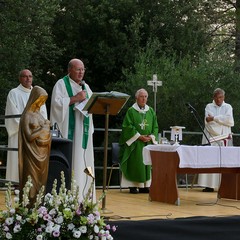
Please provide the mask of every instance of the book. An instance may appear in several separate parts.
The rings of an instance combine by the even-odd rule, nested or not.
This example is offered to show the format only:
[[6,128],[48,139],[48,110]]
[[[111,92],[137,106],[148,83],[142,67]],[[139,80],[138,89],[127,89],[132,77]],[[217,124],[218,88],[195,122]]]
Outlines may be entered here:
[[90,113],[99,114],[105,114],[107,105],[109,107],[109,111],[111,115],[116,115],[123,107],[129,98],[130,96],[127,94],[115,91],[110,91],[112,92],[94,92],[82,110],[82,111],[86,111]]
[[209,138],[210,143],[223,140],[227,139],[231,139],[231,134],[222,134],[224,135],[220,135],[213,137]]

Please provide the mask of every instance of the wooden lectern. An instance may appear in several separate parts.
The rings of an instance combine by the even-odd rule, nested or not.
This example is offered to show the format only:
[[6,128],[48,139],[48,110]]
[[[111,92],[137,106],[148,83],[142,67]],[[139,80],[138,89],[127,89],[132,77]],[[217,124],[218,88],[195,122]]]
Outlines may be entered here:
[[[103,193],[105,194],[107,178],[107,174],[108,144],[108,133],[109,119],[109,115],[117,115],[123,107],[129,98],[129,95],[123,93],[117,92],[111,91],[113,92],[94,93],[88,101],[86,105],[83,110],[93,114],[105,115],[105,126],[104,147],[104,152],[103,173]],[[102,201],[102,211],[106,213],[107,213],[106,206],[106,197],[105,195]]]

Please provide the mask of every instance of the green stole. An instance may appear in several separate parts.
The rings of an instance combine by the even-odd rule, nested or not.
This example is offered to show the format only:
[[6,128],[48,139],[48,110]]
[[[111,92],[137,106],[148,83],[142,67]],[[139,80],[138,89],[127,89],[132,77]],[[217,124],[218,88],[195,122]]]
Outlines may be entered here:
[[[73,139],[74,132],[75,126],[75,119],[74,104],[73,104],[69,106],[69,116],[68,133],[68,139],[74,140]],[[82,148],[85,149],[87,148],[88,139],[89,125],[89,116],[84,116],[83,127],[83,135],[82,144]],[[69,77],[68,75],[63,78],[69,97],[72,97],[73,95],[72,88],[70,84]],[[87,94],[87,99],[88,97],[88,92]]]

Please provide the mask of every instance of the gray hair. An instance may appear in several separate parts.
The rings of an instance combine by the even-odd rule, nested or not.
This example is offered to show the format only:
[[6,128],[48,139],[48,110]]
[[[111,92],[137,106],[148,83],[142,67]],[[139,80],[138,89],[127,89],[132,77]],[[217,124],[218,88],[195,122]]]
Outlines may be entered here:
[[139,98],[138,97],[141,92],[146,92],[148,97],[148,93],[144,88],[140,88],[142,89],[137,90],[135,94],[135,98]]
[[225,91],[224,90],[220,88],[216,88],[213,93],[213,97],[214,97],[219,94],[223,94],[221,95],[225,96]]
[[22,77],[24,71],[28,71],[32,74],[30,70],[28,69],[24,69],[20,71],[19,72],[18,76],[21,77]]

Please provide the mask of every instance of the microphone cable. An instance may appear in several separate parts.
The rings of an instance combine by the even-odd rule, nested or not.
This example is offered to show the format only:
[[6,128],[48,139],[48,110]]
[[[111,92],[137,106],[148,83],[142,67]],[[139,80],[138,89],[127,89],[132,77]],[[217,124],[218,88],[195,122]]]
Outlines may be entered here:
[[[83,199],[85,196],[84,194],[88,183],[88,180],[89,176],[83,172],[83,173],[85,177],[84,186],[82,192]],[[83,154],[84,168],[83,170],[87,168],[86,157],[86,149],[83,149]]]
[[[203,134],[205,137],[208,143],[208,145],[213,146],[210,141],[206,135],[204,131],[206,131],[210,137],[216,144],[215,146],[218,146],[219,150],[219,167],[221,170],[222,166],[222,147],[227,147],[227,144],[226,146],[222,145],[220,141],[223,141],[221,140],[214,140],[214,137],[209,131],[206,127],[205,125],[205,121],[204,120],[204,125]],[[191,113],[195,112],[196,113],[198,118],[201,119],[201,118],[196,110],[190,103],[186,103],[186,105],[191,111]],[[214,203],[198,204],[195,205],[207,205],[211,206],[217,204],[218,204],[219,198],[217,197],[216,201]],[[218,192],[221,184],[221,178],[222,174],[221,173],[217,173],[219,174],[218,179],[219,180],[218,187]],[[211,173],[214,174],[218,174],[216,173]],[[211,174],[210,172],[209,174]],[[202,123],[202,120],[201,121]]]
[[[218,147],[219,149],[219,167],[221,170],[222,166],[222,146],[220,142],[221,140],[219,141],[215,141],[213,142],[217,144],[215,146]],[[216,201],[212,203],[207,203],[197,204],[195,205],[205,206],[209,206],[207,205],[212,206],[218,204],[219,198],[217,197]],[[205,173],[208,174],[219,174],[218,177],[218,181],[219,181],[218,185],[218,189],[217,194],[218,196],[218,192],[221,184],[221,173]],[[204,127],[204,130],[206,130],[211,139],[215,140],[214,139],[214,137],[209,131],[206,127]],[[212,145],[209,146],[214,146],[214,145],[210,144]],[[210,143],[210,140],[209,141]]]

